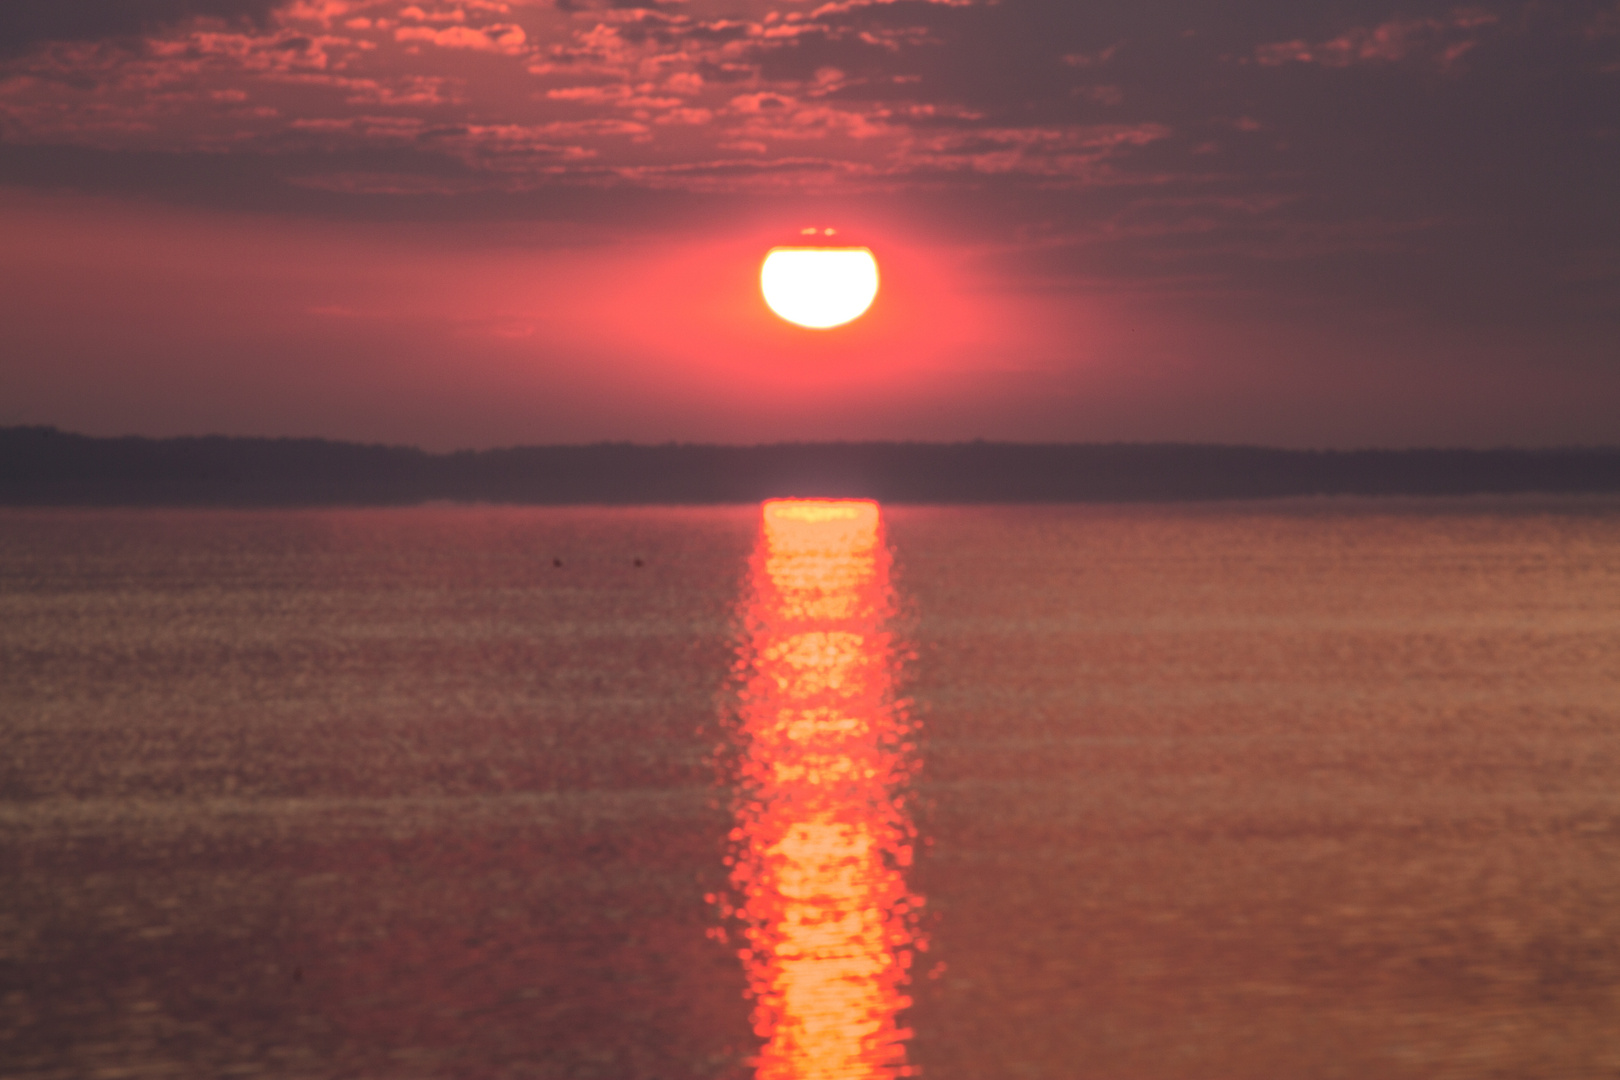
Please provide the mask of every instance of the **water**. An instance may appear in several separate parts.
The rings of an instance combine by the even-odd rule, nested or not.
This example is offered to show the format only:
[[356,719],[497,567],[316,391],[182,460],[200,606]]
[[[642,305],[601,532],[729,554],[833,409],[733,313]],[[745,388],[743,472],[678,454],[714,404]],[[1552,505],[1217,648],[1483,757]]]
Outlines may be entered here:
[[722,916],[740,922],[756,1033],[764,1042],[756,1065],[757,1080],[890,1080],[911,1074],[904,1045],[912,1035],[899,1018],[914,1002],[905,994],[914,960],[928,946],[917,925],[925,901],[905,881],[915,855],[914,801],[918,730],[897,690],[903,653],[891,628],[896,607],[878,505],[859,501],[775,500],[765,504],[740,627],[735,702],[723,711],[736,717],[726,740],[736,751],[717,756],[719,778],[734,794],[730,895],[715,896]]
[[[873,549],[865,628],[788,626],[771,606],[759,509],[0,512],[0,1076],[750,1077],[770,1065],[784,1010],[766,1000],[782,968],[738,958],[740,949],[790,933],[781,866],[865,865],[854,913],[877,911],[878,948],[815,955],[910,966],[867,984],[888,1057],[840,1070],[920,1068],[927,1078],[1595,1077],[1620,1070],[1620,502],[1523,499],[987,509],[884,508],[884,543]],[[760,815],[745,731],[773,633],[873,634],[876,683],[847,682],[888,735],[868,747],[888,772],[878,789],[900,816]],[[774,900],[749,917],[750,885],[770,866]],[[805,849],[844,854],[784,864]]]

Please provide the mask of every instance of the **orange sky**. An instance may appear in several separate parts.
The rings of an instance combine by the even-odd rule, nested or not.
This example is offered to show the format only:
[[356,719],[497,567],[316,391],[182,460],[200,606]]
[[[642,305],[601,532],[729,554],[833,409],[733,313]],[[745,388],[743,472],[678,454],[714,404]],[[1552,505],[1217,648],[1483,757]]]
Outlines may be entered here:
[[[1248,0],[1214,18],[1191,0],[1086,10],[1054,0],[614,3],[142,0],[112,6],[18,0],[0,22],[0,424],[49,423],[85,432],[307,434],[445,447],[544,442],[860,438],[1225,441],[1299,446],[1620,442],[1620,229],[1611,190],[1620,179],[1620,5],[1346,5],[1330,15]],[[766,313],[754,279],[764,251],[810,225],[833,225],[878,253],[884,286],[870,315],[836,332],[798,331]]]

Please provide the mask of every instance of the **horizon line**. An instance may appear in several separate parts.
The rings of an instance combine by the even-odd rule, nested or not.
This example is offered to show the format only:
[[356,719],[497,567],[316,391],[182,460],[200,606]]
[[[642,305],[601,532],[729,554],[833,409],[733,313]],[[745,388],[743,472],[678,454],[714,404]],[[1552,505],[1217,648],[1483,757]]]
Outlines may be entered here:
[[606,438],[583,442],[537,442],[435,450],[415,444],[323,435],[294,435],[232,434],[220,432],[161,435],[130,433],[99,435],[69,430],[49,423],[0,425],[0,436],[27,432],[98,441],[178,442],[220,440],[249,442],[310,443],[418,453],[431,456],[495,453],[525,450],[560,450],[613,448],[644,449],[758,450],[784,448],[891,447],[950,448],[967,447],[1045,449],[1119,448],[1204,449],[1255,451],[1291,454],[1480,453],[1620,453],[1620,444],[1596,444],[1592,443],[1463,445],[1459,444],[1319,446],[1293,446],[1247,442],[1197,441],[1169,439],[1047,440],[1023,440],[977,437],[951,440],[882,438],[797,439],[747,443],[668,440],[653,442]]

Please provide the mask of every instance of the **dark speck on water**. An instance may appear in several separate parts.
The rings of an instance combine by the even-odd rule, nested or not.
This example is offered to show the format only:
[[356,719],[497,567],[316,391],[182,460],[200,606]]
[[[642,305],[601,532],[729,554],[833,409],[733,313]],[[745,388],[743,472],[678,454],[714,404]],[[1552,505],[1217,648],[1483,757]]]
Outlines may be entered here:
[[[102,1076],[489,1077],[746,1080],[757,1049],[738,950],[704,896],[726,890],[729,815],[714,777],[759,509],[430,508],[346,511],[0,511],[0,1075],[18,1080]],[[884,508],[909,662],[901,689],[920,724],[915,889],[930,947],[909,989],[907,1056],[929,1080],[1107,1077],[1135,1080],[1410,1079],[1616,1076],[1620,1047],[1620,500],[1527,498],[1107,507]],[[592,551],[560,590],[548,550]]]

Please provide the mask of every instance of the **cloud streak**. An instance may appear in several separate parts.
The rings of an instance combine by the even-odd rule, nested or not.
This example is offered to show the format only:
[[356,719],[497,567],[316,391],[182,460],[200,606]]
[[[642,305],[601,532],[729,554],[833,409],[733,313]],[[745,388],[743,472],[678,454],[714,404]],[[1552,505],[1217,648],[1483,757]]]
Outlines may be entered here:
[[91,41],[160,33],[173,26],[206,17],[232,24],[263,25],[284,0],[81,0],[10,0],[0,7],[0,58],[19,55],[45,42]]

